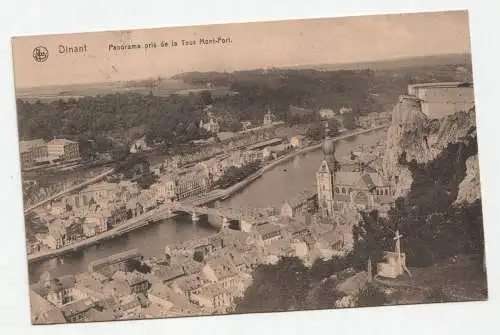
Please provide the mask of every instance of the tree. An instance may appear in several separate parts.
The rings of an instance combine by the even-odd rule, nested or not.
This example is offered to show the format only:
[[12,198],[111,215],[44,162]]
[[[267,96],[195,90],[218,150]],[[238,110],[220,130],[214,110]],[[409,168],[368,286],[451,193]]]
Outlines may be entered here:
[[357,126],[356,121],[356,117],[354,113],[350,112],[351,113],[347,113],[342,116],[342,124],[344,128],[351,130],[356,128]]
[[139,177],[136,181],[139,186],[142,189],[147,189],[153,184],[157,181],[158,177],[154,174],[153,173],[149,173]]
[[356,296],[357,300],[357,305],[360,307],[370,307],[381,306],[387,303],[388,300],[384,292],[379,289],[373,285],[370,284],[360,290]]
[[336,301],[342,298],[345,295],[335,290],[336,285],[336,281],[330,278],[320,283],[320,285],[314,289],[310,290],[304,306],[305,309],[314,309],[312,310],[321,309],[330,309],[335,307]]
[[201,92],[200,95],[201,100],[204,105],[210,105],[214,103],[211,92],[207,90],[205,90]]
[[[313,123],[307,128],[306,133],[306,137],[310,138],[311,140],[318,141],[322,140],[325,137],[325,121],[318,121]],[[338,136],[340,128],[340,122],[336,119],[331,119],[327,121],[328,122],[329,136],[333,137]]]
[[306,298],[310,289],[311,279],[308,269],[298,257],[283,258],[277,263],[273,265],[260,265],[255,269],[253,274],[254,280],[251,285],[247,289],[243,298],[237,300],[236,305],[235,312],[240,313],[282,311],[297,310],[304,309],[306,305]]

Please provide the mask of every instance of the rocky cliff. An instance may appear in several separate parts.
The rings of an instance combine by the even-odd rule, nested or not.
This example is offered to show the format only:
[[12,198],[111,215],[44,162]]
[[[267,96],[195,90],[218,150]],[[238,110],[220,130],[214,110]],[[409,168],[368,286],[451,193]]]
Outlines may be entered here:
[[[466,165],[466,175],[459,185],[457,202],[465,201],[470,202],[480,198],[479,183],[479,172],[477,158],[476,129],[476,118],[474,109],[453,114],[441,119],[430,119],[422,112],[419,101],[410,97],[402,97],[394,107],[392,114],[392,122],[388,130],[385,152],[382,161],[382,170],[385,176],[392,184],[398,197],[405,197],[413,186],[414,172],[411,165],[428,166],[427,169],[440,169],[438,165],[451,160],[455,162],[454,155],[458,164]],[[447,161],[441,159],[443,155],[450,157]],[[439,164],[432,163],[439,157]],[[468,157],[459,157],[467,152]]]
[[480,186],[479,167],[478,156],[476,155],[468,158],[466,164],[467,172],[466,176],[463,180],[459,187],[459,191],[455,203],[472,203],[476,200],[480,199]]

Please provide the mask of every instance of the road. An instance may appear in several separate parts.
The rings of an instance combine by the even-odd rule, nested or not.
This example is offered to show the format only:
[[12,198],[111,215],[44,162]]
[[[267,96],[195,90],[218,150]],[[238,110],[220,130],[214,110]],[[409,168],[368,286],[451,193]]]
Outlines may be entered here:
[[107,176],[111,174],[115,171],[114,168],[113,168],[102,173],[97,176],[87,180],[84,182],[71,187],[52,196],[36,204],[31,206],[23,211],[25,215],[27,214],[33,210],[58,198],[68,193],[72,192],[96,182]]
[[[28,261],[31,263],[39,260],[53,257],[88,246],[95,244],[102,240],[109,239],[126,233],[144,226],[161,219],[166,219],[174,214],[170,213],[171,206],[168,204],[164,204],[150,211],[131,219],[112,229],[98,235],[71,244],[58,249],[52,249],[28,255]],[[248,185],[270,169],[293,157],[319,148],[323,144],[319,143],[293,152],[282,157],[265,166],[242,181],[224,190],[217,189],[203,197],[189,201],[180,207],[190,208],[200,206],[229,196]],[[52,197],[56,198],[62,195],[92,183],[108,174],[112,173],[114,170],[106,172],[87,181]],[[357,131],[334,138],[333,140],[337,141],[387,127],[389,125],[383,125],[374,128]],[[214,209],[209,212],[212,214],[217,213],[217,209]],[[209,211],[200,209],[200,213]],[[229,215],[227,209],[224,214]],[[50,201],[48,198],[45,202]],[[29,208],[27,211],[33,209]]]

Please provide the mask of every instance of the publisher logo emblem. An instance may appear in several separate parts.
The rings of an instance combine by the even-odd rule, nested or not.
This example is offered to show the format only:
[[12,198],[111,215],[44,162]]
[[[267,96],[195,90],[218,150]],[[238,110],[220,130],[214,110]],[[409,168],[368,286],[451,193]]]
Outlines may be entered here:
[[46,47],[41,46],[37,46],[39,47],[34,48],[33,53],[33,57],[35,61],[40,63],[44,62],[48,59],[49,53]]

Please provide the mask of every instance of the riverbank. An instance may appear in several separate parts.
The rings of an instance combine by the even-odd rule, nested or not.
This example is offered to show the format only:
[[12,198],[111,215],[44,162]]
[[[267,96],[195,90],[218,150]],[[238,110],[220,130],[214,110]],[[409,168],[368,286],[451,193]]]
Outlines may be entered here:
[[[319,149],[322,145],[322,143],[317,143],[295,151],[289,153],[271,162],[260,169],[243,180],[233,185],[226,189],[220,191],[222,194],[219,199],[214,199],[213,201],[222,199],[226,199],[241,190],[260,177],[266,172],[287,161],[297,156],[302,155],[315,150]],[[385,128],[389,126],[389,124],[384,125],[368,129],[361,130],[335,137],[332,141],[338,141],[352,137],[364,134]]]
[[[176,215],[168,212],[169,207],[167,203],[165,205],[161,205],[157,208],[131,219],[124,223],[105,232],[95,236],[63,247],[59,249],[53,249],[28,255],[28,262],[32,263],[58,256],[97,244],[102,241],[118,237],[125,234],[158,221],[170,218]],[[213,190],[202,198],[192,199],[192,206],[201,206],[219,200],[223,200],[228,198],[240,191],[259,178],[265,173],[279,165],[282,164],[298,155],[302,155],[320,148],[322,144],[318,143],[290,153],[271,162],[243,180],[235,184],[224,190],[220,189]],[[348,138],[372,132],[388,126],[386,125],[377,127],[353,132],[339,136],[332,140],[339,141]],[[218,227],[216,223],[211,223],[214,227]]]

